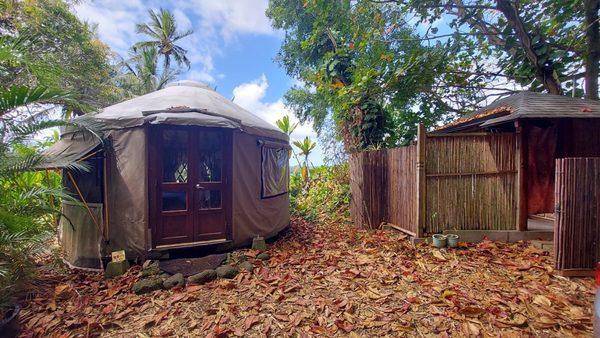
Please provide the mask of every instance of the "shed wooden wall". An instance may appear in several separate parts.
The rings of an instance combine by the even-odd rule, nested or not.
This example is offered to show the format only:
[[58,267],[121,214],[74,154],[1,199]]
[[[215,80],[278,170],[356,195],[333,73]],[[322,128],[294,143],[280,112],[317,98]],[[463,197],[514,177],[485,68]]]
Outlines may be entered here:
[[600,119],[532,119],[520,121],[523,128],[526,155],[526,174],[527,214],[553,213],[555,204],[555,162],[556,158],[579,157],[600,157]]

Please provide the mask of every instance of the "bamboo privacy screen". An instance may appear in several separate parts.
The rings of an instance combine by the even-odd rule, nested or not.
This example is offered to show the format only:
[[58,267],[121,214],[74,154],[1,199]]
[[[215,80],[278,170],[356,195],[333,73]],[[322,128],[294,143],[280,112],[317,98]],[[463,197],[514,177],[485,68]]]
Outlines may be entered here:
[[556,205],[554,241],[554,248],[556,269],[565,271],[570,270],[583,270],[594,269],[596,264],[600,259],[600,207],[600,158],[565,158],[556,160],[556,166],[555,197]]
[[376,227],[382,222],[393,223],[414,236],[420,237],[427,233],[441,232],[447,229],[480,230],[512,230],[516,228],[518,195],[516,138],[514,134],[460,134],[426,135],[422,127],[417,145],[352,154],[350,158],[352,204],[351,212],[357,226]]
[[514,134],[466,134],[458,135],[448,134],[439,136],[433,135],[427,137],[425,165],[426,177],[426,189],[427,231],[434,233],[452,229],[467,230],[514,230],[517,222],[517,171],[516,140]]

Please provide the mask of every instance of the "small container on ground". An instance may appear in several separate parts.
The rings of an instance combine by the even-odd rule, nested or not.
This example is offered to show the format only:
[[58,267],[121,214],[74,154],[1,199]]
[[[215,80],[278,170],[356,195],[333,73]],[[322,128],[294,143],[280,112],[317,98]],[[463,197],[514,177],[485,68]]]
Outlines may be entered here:
[[446,236],[447,242],[447,246],[453,248],[458,246],[459,236],[456,234],[447,234]]
[[438,248],[442,248],[446,247],[447,241],[447,239],[445,235],[439,234],[434,234],[432,237],[432,241],[434,246]]

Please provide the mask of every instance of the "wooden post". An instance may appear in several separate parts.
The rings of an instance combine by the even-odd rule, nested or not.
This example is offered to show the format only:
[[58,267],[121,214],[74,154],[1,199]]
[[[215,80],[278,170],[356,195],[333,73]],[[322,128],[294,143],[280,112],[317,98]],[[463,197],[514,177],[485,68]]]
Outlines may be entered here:
[[416,176],[417,182],[417,219],[418,226],[417,231],[417,237],[422,237],[426,229],[427,220],[426,195],[426,170],[425,166],[426,146],[426,130],[423,124],[421,122],[418,127],[417,140],[417,172]]
[[108,160],[108,151],[105,149],[103,153],[103,158],[102,162],[103,168],[103,191],[104,203],[103,207],[104,211],[104,220],[103,235],[105,240],[109,240],[109,205],[110,201],[109,199],[108,172],[109,166],[107,162]]
[[527,191],[527,182],[526,178],[527,174],[527,136],[525,128],[523,128],[523,122],[517,120],[515,123],[517,142],[517,158],[518,172],[517,176],[518,180],[517,201],[517,222],[516,227],[518,231],[527,231],[528,214]]

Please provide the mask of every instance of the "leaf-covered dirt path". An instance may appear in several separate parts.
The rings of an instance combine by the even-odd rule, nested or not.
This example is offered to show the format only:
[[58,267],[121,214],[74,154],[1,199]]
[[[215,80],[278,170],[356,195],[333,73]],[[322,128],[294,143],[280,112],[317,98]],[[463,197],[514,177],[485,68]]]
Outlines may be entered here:
[[[295,219],[288,232],[269,248],[271,259],[264,263],[250,258],[257,266],[253,273],[243,272],[232,280],[218,280],[204,285],[154,292],[139,297],[130,291],[140,267],[133,267],[126,276],[106,282],[99,273],[58,273],[50,270],[41,275],[36,292],[21,315],[25,336],[82,336],[87,335],[124,336],[347,336],[353,337],[454,335],[551,336],[590,335],[593,297],[593,279],[566,279],[552,275],[551,256],[525,243],[508,244],[485,241],[477,245],[454,250],[440,251],[424,245],[415,247],[396,231],[361,231],[345,225],[314,225]],[[250,257],[257,253],[244,250]]]

